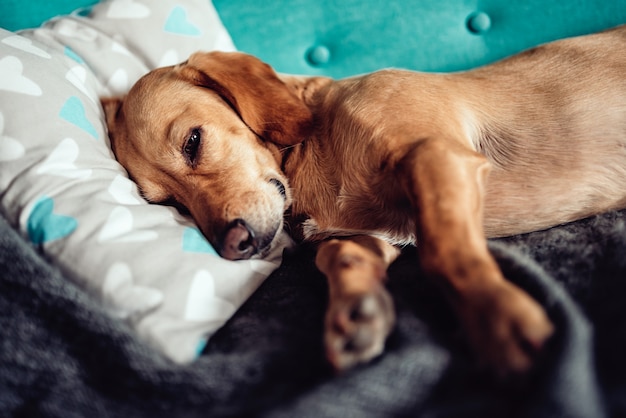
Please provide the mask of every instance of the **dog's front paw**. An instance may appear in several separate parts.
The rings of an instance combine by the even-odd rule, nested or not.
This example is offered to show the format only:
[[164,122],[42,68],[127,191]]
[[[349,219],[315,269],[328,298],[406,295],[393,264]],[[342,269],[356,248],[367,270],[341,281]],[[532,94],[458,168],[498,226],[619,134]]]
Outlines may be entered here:
[[346,370],[359,363],[366,362],[381,354],[384,348],[385,342],[395,322],[395,313],[392,300],[386,289],[381,284],[365,294],[345,296],[331,300],[326,316],[325,329],[325,342],[327,357],[332,366],[338,371]]
[[554,328],[542,307],[522,290],[507,282],[503,282],[487,289],[480,289],[467,295],[460,313],[462,322],[464,322],[470,342],[482,363],[493,370],[498,376],[503,377],[527,373],[531,369],[545,344],[553,333]]

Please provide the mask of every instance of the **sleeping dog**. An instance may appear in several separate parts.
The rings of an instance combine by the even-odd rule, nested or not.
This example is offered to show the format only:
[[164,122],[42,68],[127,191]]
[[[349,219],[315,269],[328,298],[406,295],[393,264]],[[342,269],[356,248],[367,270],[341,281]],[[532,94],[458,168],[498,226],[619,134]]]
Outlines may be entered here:
[[319,244],[315,263],[328,279],[330,293],[325,325],[325,344],[329,362],[340,371],[379,355],[394,324],[394,306],[384,286],[387,268],[403,246],[416,244],[423,269],[440,284],[457,314],[478,357],[500,375],[528,372],[554,329],[542,307],[523,291],[505,279],[488,250],[486,239],[538,230],[616,208],[626,207],[626,26],[602,33],[553,42],[477,70],[451,74],[430,74],[398,70],[386,70],[336,81],[328,78],[279,75],[258,59],[241,53],[196,53],[180,65],[154,70],[139,80],[126,97],[103,99],[113,151],[150,202],[173,202],[186,209],[222,256],[232,260],[264,256],[286,224],[296,237]]

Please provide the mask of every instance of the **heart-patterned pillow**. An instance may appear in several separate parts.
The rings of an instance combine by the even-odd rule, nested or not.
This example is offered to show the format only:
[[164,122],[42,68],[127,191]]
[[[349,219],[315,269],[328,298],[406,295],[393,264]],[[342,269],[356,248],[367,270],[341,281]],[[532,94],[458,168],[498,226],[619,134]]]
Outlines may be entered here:
[[221,259],[195,226],[171,208],[147,204],[110,151],[100,96],[125,93],[137,79],[151,68],[181,61],[196,50],[235,49],[210,2],[203,0],[111,0],[95,5],[90,13],[56,18],[39,29],[15,33],[0,31],[0,191],[2,212],[23,235],[87,290],[93,293],[115,317],[126,321],[144,339],[176,362],[192,361],[214,331],[222,325],[280,262],[280,248],[266,259],[234,262]]

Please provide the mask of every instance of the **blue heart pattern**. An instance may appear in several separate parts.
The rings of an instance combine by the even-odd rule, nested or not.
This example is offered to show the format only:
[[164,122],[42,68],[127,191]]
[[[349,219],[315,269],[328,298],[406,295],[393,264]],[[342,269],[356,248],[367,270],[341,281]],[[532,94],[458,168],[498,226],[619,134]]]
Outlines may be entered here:
[[63,119],[82,129],[90,134],[95,138],[98,139],[98,135],[96,129],[87,118],[84,105],[78,97],[72,96],[66,101],[61,110],[59,116]]
[[83,59],[70,48],[71,47],[66,46],[64,50],[64,55],[81,64],[83,64],[85,63]]
[[164,30],[171,33],[188,36],[201,36],[202,32],[199,28],[189,21],[187,12],[182,6],[176,6],[169,15],[164,26]]
[[78,222],[73,218],[68,216],[60,215],[54,213],[54,202],[52,198],[45,196],[39,199],[35,204],[28,218],[27,225],[27,230],[30,241],[34,244],[38,245],[66,237],[72,233],[77,228]]
[[191,252],[206,253],[214,255],[218,255],[213,247],[206,239],[197,228],[187,227],[183,233],[183,238],[182,243],[183,251],[187,252]]
[[202,337],[204,338],[200,338],[196,347],[195,353],[197,358],[201,356],[208,342],[208,338]]

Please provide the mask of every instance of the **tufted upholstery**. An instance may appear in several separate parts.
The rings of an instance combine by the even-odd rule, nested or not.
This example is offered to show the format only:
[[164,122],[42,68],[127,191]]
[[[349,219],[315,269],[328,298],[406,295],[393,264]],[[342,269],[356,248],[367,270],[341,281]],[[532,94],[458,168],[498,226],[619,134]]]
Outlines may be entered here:
[[[548,0],[501,1],[497,0],[470,1],[466,0],[426,1],[397,0],[384,2],[348,0],[278,0],[271,2],[248,2],[247,8],[235,8],[230,0],[215,0],[214,3],[239,49],[260,56],[284,73],[327,74],[337,78],[390,66],[431,71],[451,71],[465,69],[493,61],[537,44],[558,38],[592,32],[626,22],[626,0],[601,1],[587,0],[570,1]],[[326,59],[315,59],[316,47],[327,53],[320,54]]]
[[[277,0],[270,2],[248,1],[245,7],[233,7],[233,2],[228,0],[215,0],[214,3],[238,48],[259,56],[275,66],[280,71],[289,73],[322,74],[340,77],[391,66],[431,71],[455,71],[481,65],[549,40],[596,31],[626,22],[626,0],[582,0],[565,2],[560,0],[483,0],[479,1],[463,0],[390,0],[383,2],[355,0]],[[316,47],[326,49],[328,58],[324,60],[311,60],[310,50]]]
[[[490,62],[543,42],[564,37],[593,32],[626,22],[626,0],[578,0],[574,1],[550,0],[402,0],[388,0],[384,2],[356,0],[274,0],[270,2],[251,0],[243,1],[213,0],[238,49],[257,55],[282,72],[302,74],[322,74],[341,77],[392,66],[430,71],[451,71],[462,70]],[[11,30],[38,25],[44,19],[83,6],[93,4],[95,0],[34,0],[27,2],[19,0],[4,0],[0,8],[0,26]]]

